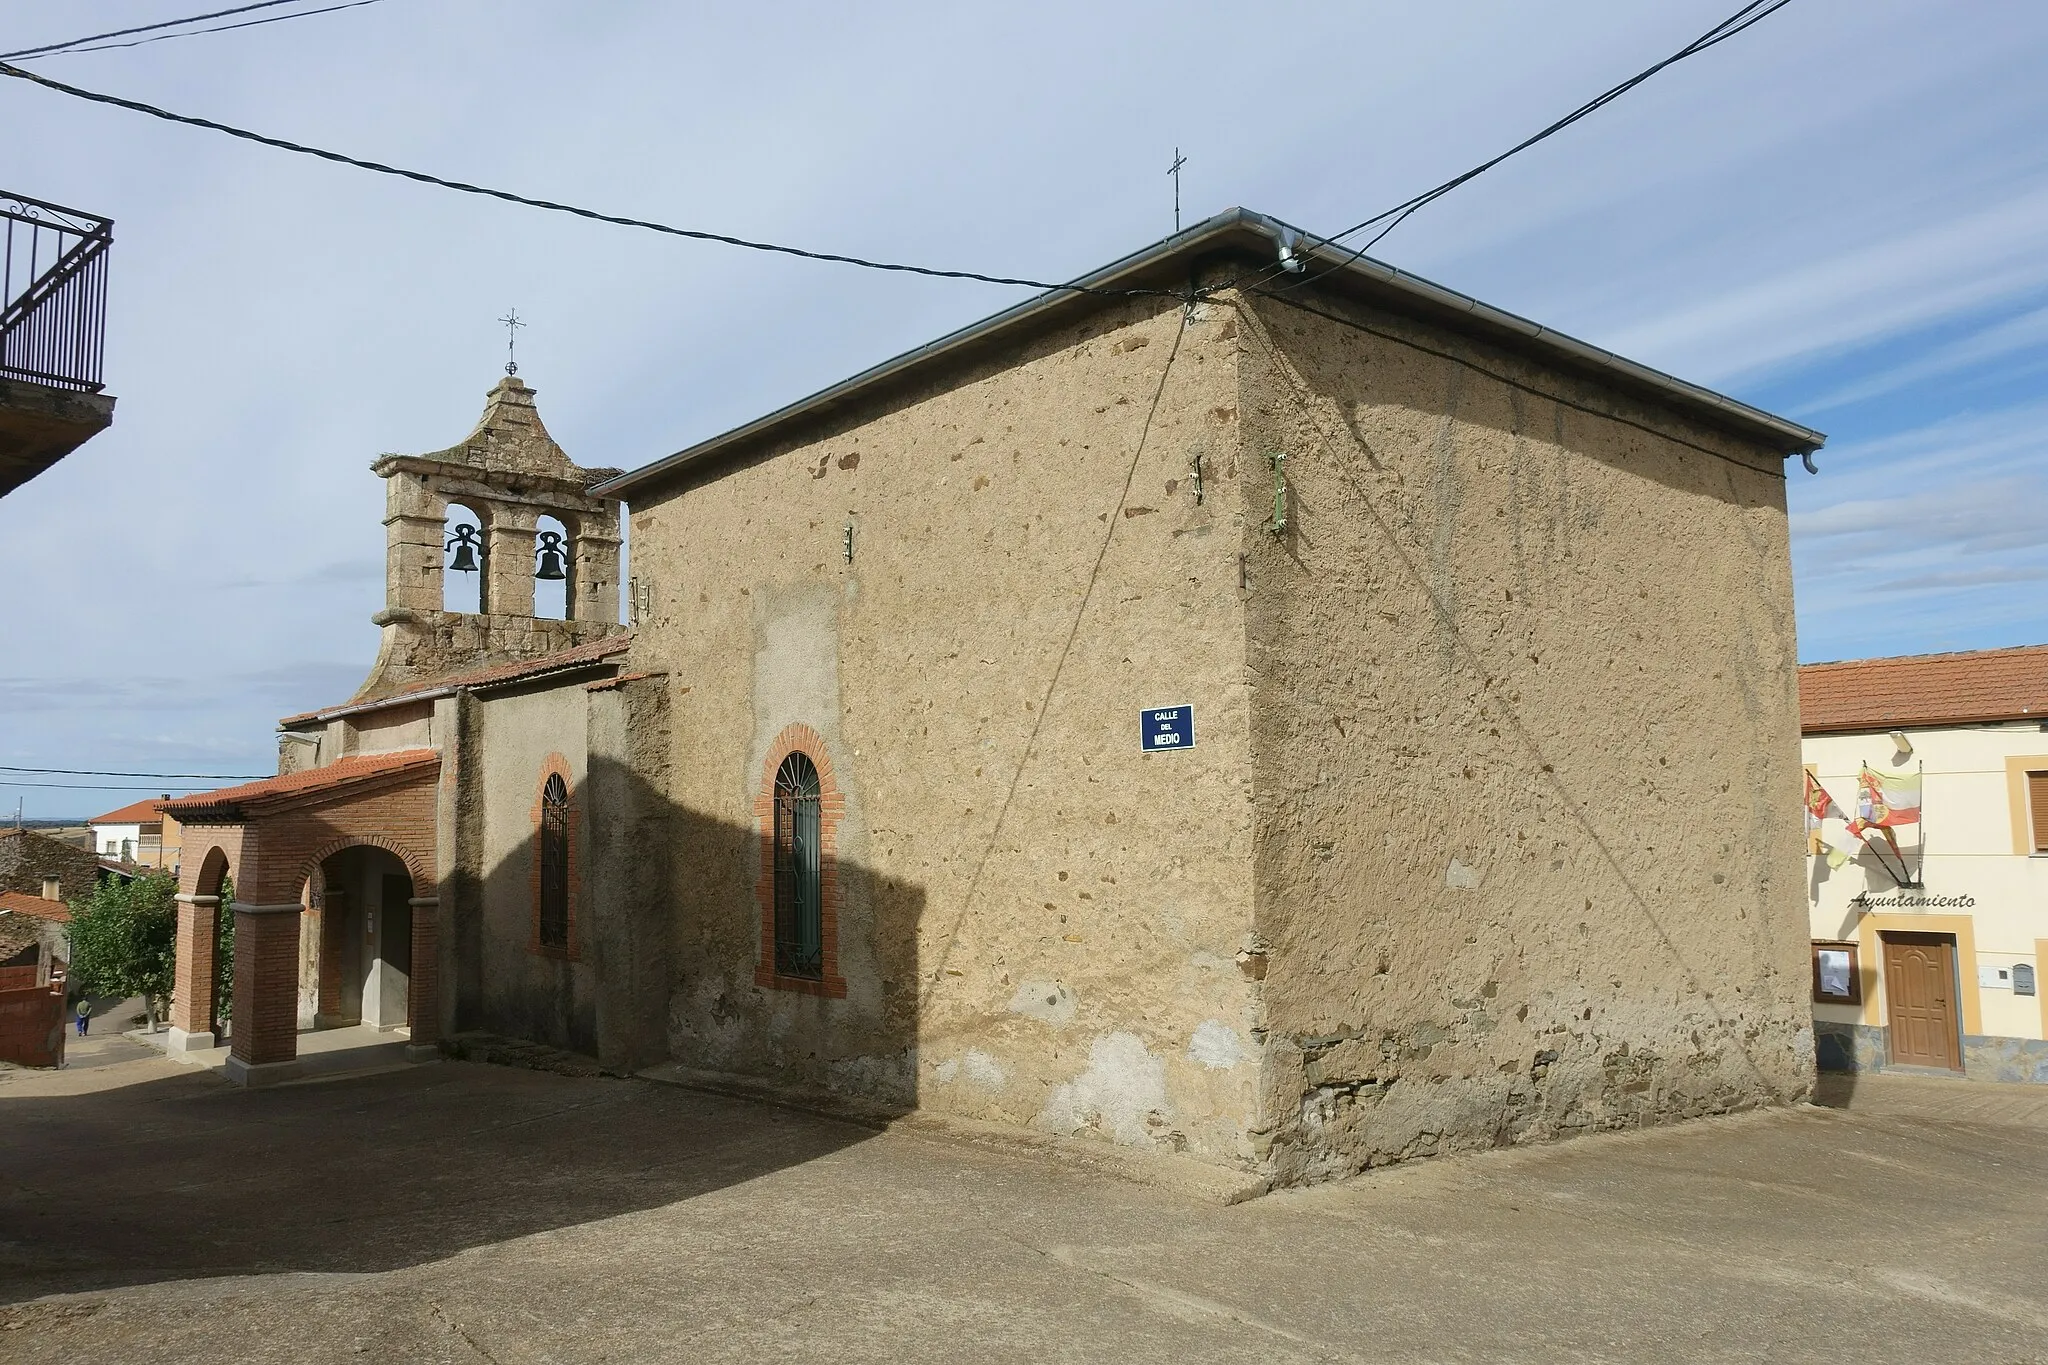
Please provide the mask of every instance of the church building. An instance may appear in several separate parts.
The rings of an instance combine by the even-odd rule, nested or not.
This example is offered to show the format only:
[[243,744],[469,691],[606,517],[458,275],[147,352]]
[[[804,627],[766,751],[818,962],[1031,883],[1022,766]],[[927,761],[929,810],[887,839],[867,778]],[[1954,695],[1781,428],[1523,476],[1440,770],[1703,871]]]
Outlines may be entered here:
[[[577,467],[546,433],[528,386],[508,376],[465,442],[429,456],[386,456],[388,576],[379,657],[355,698],[281,723],[278,777],[168,804],[184,830],[176,1038],[210,1045],[223,878],[233,878],[233,1075],[252,1084],[293,1074],[299,1030],[353,1021],[406,1029],[420,1057],[475,1031],[584,1052],[619,1074],[654,1068],[898,1113],[918,1109],[1192,1157],[1273,1185],[1332,1177],[1407,1158],[1787,1102],[1807,1093],[1813,1068],[1785,461],[1819,448],[1819,434],[1312,238],[1261,214],[1232,209],[1088,276],[630,473]],[[534,616],[535,575],[567,587],[563,620]],[[478,610],[449,610],[443,576],[474,570]],[[619,515],[630,504],[632,566],[621,583]]]

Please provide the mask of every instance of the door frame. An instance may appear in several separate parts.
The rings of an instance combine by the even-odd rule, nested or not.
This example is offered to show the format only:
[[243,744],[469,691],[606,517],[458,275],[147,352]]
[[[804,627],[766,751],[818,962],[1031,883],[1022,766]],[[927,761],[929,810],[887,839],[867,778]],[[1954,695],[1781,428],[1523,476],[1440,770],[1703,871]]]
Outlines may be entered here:
[[[1887,994],[1886,1056],[1888,1065],[1910,1066],[1919,1069],[1949,1070],[1959,1075],[1964,1071],[1964,1028],[1960,1010],[1962,965],[1960,946],[1954,934],[1935,930],[1920,929],[1908,930],[1890,929],[1882,932],[1879,942],[1885,951]],[[1895,1029],[1891,1022],[1890,974],[1889,967],[1892,949],[1916,946],[1911,940],[1918,940],[1920,945],[1946,948],[1949,961],[1951,995],[1948,1003],[1951,1028],[1949,1040],[1951,1065],[1943,1066],[1925,1061],[1899,1062],[1894,1045]]]
[[1871,1027],[1888,1028],[1888,998],[1881,988],[1882,946],[1878,936],[1881,932],[1945,933],[1955,936],[1960,1007],[1958,1013],[1963,1036],[1982,1035],[1980,997],[1975,974],[1976,955],[1973,917],[1966,914],[1923,914],[1874,912],[1864,914],[1856,930],[1861,949],[1858,968],[1864,974],[1862,1023]]

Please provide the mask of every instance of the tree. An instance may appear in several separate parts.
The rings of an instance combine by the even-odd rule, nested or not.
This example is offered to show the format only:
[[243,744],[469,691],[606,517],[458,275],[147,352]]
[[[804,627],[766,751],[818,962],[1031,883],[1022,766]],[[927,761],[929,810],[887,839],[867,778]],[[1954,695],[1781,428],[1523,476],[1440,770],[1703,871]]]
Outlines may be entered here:
[[234,883],[232,876],[224,876],[219,890],[216,943],[216,1017],[224,1021],[231,1019],[234,991],[234,962],[235,922],[233,909]]
[[140,996],[145,1004],[151,1033],[157,1029],[156,1001],[171,994],[175,968],[176,938],[176,880],[167,873],[157,872],[127,882],[112,877],[97,885],[90,896],[72,900],[70,984],[82,994],[122,997]]

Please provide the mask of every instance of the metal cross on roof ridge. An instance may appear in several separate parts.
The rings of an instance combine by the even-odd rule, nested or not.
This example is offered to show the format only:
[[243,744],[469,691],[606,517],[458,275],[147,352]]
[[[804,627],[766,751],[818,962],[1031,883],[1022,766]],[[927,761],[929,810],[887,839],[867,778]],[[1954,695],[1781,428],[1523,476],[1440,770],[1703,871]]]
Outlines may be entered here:
[[515,307],[504,316],[498,319],[500,323],[506,325],[508,330],[508,359],[504,370],[508,376],[516,376],[517,372],[515,346],[517,329],[529,325],[517,318]]

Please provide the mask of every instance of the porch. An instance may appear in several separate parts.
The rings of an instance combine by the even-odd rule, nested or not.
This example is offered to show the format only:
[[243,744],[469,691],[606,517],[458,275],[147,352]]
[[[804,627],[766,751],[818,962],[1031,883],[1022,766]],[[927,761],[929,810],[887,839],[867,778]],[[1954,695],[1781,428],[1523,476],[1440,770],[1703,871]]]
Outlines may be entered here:
[[[438,959],[440,903],[437,892],[435,823],[440,756],[429,748],[353,757],[320,768],[187,798],[166,807],[185,825],[185,856],[179,894],[177,961],[167,1051],[205,1064],[217,1060],[229,1080],[246,1086],[305,1075],[312,1058],[389,1046],[395,1055],[420,1060],[436,1057],[441,1030]],[[228,919],[232,921],[232,981],[221,967]]]

